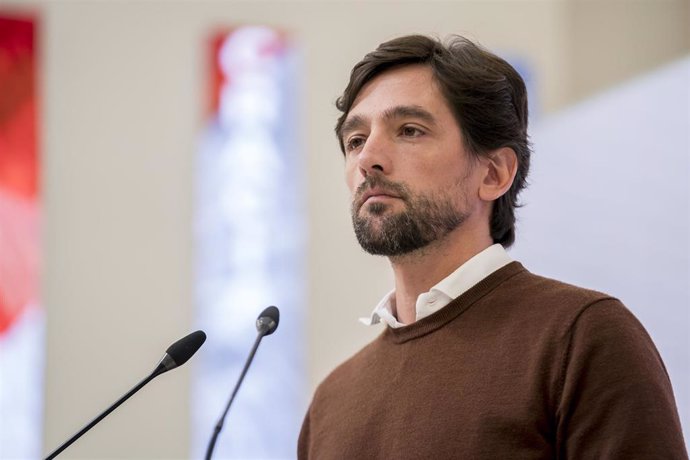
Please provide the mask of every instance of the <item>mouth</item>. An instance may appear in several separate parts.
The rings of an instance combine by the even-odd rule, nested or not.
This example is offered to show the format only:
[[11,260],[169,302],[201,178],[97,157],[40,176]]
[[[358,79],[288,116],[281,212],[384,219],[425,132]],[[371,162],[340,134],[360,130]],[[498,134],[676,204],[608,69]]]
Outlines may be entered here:
[[358,201],[358,208],[360,208],[369,201],[375,201],[391,199],[400,199],[401,197],[393,192],[384,189],[378,188],[370,189],[363,193]]

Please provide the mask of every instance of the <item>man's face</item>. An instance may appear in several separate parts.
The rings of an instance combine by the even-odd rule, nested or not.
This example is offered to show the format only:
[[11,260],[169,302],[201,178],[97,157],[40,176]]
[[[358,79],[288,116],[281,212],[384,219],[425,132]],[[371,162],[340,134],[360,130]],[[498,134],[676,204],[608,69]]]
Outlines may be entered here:
[[341,129],[342,140],[345,150],[347,184],[352,194],[352,217],[356,235],[363,248],[370,253],[389,256],[399,256],[420,249],[458,229],[472,213],[477,200],[477,174],[473,174],[475,161],[465,149],[461,131],[427,66],[411,65],[387,71],[368,82],[359,93]]

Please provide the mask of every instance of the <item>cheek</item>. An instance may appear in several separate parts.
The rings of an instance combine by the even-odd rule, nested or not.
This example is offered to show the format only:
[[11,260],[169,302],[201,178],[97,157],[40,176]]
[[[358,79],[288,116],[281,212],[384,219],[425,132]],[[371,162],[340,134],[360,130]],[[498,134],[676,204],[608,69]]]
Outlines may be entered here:
[[427,176],[430,180],[425,185],[431,190],[450,196],[456,197],[464,201],[471,199],[478,195],[478,188],[477,179],[474,174],[468,172],[468,170],[457,166],[448,164],[445,169],[438,169],[432,172],[430,171]]
[[359,170],[353,162],[346,161],[344,173],[345,179],[346,184],[351,193],[355,194],[354,193],[357,187],[362,179]]

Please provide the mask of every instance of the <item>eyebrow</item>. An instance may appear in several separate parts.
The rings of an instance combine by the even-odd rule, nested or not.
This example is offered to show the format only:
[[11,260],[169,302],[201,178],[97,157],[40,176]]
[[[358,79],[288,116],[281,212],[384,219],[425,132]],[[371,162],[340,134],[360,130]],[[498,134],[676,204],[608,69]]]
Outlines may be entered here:
[[[436,125],[438,120],[428,111],[419,106],[413,105],[400,105],[385,110],[383,114],[383,118],[388,121],[403,118],[416,118],[424,121],[432,125]],[[346,133],[356,130],[366,125],[367,118],[360,115],[353,115],[345,120],[339,130],[339,137],[341,140]]]
[[342,141],[345,134],[356,130],[366,125],[366,118],[362,116],[358,115],[349,116],[343,123],[340,127],[338,134],[338,138]]

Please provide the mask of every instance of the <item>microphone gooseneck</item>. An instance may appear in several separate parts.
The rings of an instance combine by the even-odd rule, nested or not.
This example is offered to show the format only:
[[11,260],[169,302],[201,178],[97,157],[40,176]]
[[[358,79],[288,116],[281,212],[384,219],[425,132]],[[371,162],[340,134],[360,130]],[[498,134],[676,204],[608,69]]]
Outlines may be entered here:
[[174,343],[167,349],[166,353],[157,366],[150,375],[143,379],[139,383],[81,430],[47,456],[45,460],[52,460],[89,430],[152,380],[159,375],[183,364],[196,353],[206,339],[205,333],[199,330],[188,335]]
[[246,362],[229,400],[220,418],[215,427],[206,452],[205,460],[210,460],[218,437],[223,426],[225,418],[244,378],[261,341],[264,336],[272,334],[277,329],[279,322],[279,309],[274,306],[270,306],[263,310],[256,320],[257,336]]

